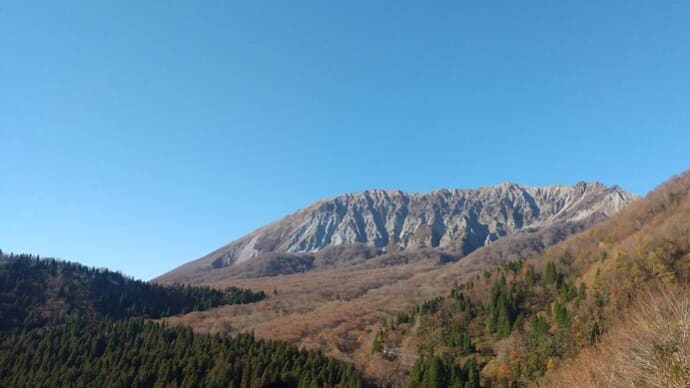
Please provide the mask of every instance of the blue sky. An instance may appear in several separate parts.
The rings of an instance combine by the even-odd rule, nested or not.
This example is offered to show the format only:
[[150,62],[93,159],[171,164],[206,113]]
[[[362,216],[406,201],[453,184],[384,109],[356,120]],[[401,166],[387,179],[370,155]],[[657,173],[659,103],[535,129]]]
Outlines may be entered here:
[[321,198],[370,188],[395,188],[418,192],[442,188],[469,188],[508,181],[537,185],[596,180],[644,194],[666,179],[690,167],[690,2],[595,1],[521,2],[262,2],[51,2],[7,1],[0,3],[0,250],[55,256],[148,279],[202,255],[270,221],[275,220]]

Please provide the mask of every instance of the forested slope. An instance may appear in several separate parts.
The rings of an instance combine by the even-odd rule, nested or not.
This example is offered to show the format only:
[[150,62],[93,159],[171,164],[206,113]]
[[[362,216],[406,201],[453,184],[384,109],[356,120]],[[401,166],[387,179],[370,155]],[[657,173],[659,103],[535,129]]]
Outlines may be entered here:
[[236,337],[197,335],[185,327],[170,328],[147,320],[226,304],[253,303],[266,297],[265,293],[231,287],[222,291],[206,287],[162,286],[131,279],[115,272],[85,267],[78,264],[24,255],[4,255],[0,255],[0,386],[14,387],[95,386],[118,387],[317,387],[326,386],[361,387],[360,377],[352,367],[335,361],[315,351],[306,351],[283,342],[258,340],[251,334],[241,334]]
[[[690,172],[672,179],[640,201],[623,210],[609,220],[551,249],[542,256],[519,262],[513,262],[455,287],[447,295],[426,301],[410,311],[401,311],[394,321],[389,321],[380,328],[373,349],[392,364],[404,365],[402,369],[410,371],[409,377],[401,376],[392,383],[400,385],[405,379],[408,386],[522,386],[528,384],[558,385],[558,379],[551,377],[581,351],[599,346],[602,338],[613,337],[630,314],[640,311],[640,297],[664,290],[665,299],[682,305],[687,296],[682,290],[687,286],[690,272]],[[690,360],[679,345],[655,342],[653,332],[646,346],[627,351],[649,354],[651,364],[660,363],[660,357],[674,359],[680,381],[690,382]],[[645,380],[645,373],[655,373],[661,369],[644,369],[641,365],[636,374],[630,371],[628,384]],[[589,381],[594,386],[611,383],[593,378]],[[479,378],[470,373],[475,364],[481,370]],[[415,362],[405,367],[410,355],[415,355]]]
[[329,386],[360,387],[359,378],[353,369],[325,357],[318,352],[299,350],[294,346],[279,342],[258,340],[248,333],[233,338],[195,335],[189,328],[168,328],[138,319],[114,322],[104,321],[94,324],[76,322],[13,335],[0,341],[0,386],[13,387],[98,386],[109,387],[263,387],[272,385],[290,387],[325,387]]
[[95,320],[99,318],[120,319],[136,316],[156,318],[205,309],[226,304],[249,303],[261,300],[266,296],[263,291],[256,292],[246,289],[230,287],[223,291],[205,287],[176,285],[162,286],[132,279],[112,271],[85,267],[79,264],[51,259],[41,259],[27,255],[3,255],[0,250],[0,331],[19,327],[26,329],[77,319]]

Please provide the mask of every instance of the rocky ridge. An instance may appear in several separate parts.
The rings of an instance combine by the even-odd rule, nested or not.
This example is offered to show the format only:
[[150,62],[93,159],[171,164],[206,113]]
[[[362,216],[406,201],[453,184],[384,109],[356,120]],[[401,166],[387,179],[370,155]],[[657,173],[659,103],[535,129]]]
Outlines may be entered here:
[[283,254],[291,258],[335,248],[351,246],[368,247],[379,253],[437,249],[464,256],[501,238],[522,231],[538,231],[558,225],[574,223],[586,223],[590,220],[605,218],[632,202],[637,197],[616,186],[608,187],[599,183],[580,182],[573,186],[558,185],[541,187],[532,187],[509,183],[475,189],[443,189],[423,194],[412,194],[397,190],[370,190],[319,201],[284,218],[261,228],[193,262],[183,265],[169,274],[236,266],[270,255]]

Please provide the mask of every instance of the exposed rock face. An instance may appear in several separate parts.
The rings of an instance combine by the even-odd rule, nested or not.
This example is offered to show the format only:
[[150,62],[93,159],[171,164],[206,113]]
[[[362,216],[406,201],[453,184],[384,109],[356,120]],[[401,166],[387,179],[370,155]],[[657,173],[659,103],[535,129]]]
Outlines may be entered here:
[[607,187],[601,184],[581,182],[574,186],[559,185],[543,187],[530,187],[509,183],[472,190],[439,190],[425,194],[411,194],[396,190],[375,190],[343,195],[320,201],[278,221],[258,229],[248,235],[225,246],[198,260],[178,269],[198,270],[236,265],[268,253],[311,253],[338,246],[363,245],[375,247],[380,251],[413,250],[424,248],[437,248],[465,255],[498,239],[522,230],[534,231],[558,224],[583,221],[593,217],[604,218],[632,202],[636,197],[615,186]]

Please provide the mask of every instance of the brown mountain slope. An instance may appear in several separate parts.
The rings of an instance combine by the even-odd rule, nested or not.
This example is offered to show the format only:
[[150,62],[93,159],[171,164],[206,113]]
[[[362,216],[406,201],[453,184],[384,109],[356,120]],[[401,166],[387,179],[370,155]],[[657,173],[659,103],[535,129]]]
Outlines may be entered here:
[[[412,381],[424,381],[424,363],[418,363],[413,369],[409,356],[423,354],[428,361],[444,354],[444,364],[460,366],[473,359],[481,368],[482,386],[501,384],[540,384],[548,386],[686,386],[690,381],[690,341],[680,341],[687,332],[687,287],[690,276],[690,171],[672,179],[641,200],[587,231],[549,249],[542,255],[514,265],[508,265],[458,286],[445,297],[430,299],[416,308],[402,311],[412,316],[394,324],[389,323],[376,334],[379,354],[367,364],[381,380],[403,385],[409,372]],[[663,290],[660,297],[648,297],[660,284]],[[470,338],[471,346],[461,347],[454,342]]]
[[472,190],[440,190],[425,194],[410,194],[399,191],[376,190],[344,195],[316,203],[216,250],[203,258],[184,265],[158,278],[157,282],[207,282],[211,279],[270,276],[353,265],[382,254],[402,251],[410,253],[408,261],[414,259],[418,250],[437,249],[449,254],[448,260],[459,258],[506,237],[523,231],[529,233],[575,229],[591,224],[616,212],[633,201],[635,197],[617,187],[607,187],[598,183],[581,183],[573,186],[528,187],[509,183]]
[[690,251],[690,170],[662,185],[647,197],[614,219],[615,223],[604,224],[599,232],[608,259],[594,263],[582,278],[592,283],[598,277],[609,290],[615,290],[617,296],[609,311],[610,327],[599,343],[586,349],[571,360],[566,360],[546,376],[545,383],[550,384],[565,381],[581,387],[612,386],[670,386],[684,387],[690,384]]

